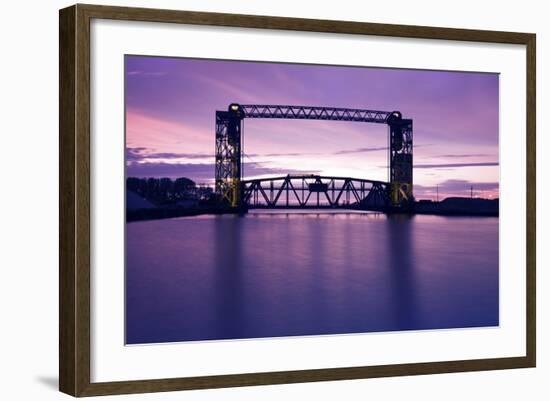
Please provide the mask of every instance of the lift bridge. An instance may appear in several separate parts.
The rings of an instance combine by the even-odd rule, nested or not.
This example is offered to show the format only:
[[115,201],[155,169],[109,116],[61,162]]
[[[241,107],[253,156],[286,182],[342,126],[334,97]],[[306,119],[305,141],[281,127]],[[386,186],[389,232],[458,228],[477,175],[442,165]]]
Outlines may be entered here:
[[[318,208],[323,207],[386,211],[405,210],[413,201],[413,142],[412,119],[403,119],[399,110],[393,112],[359,109],[324,107],[278,105],[245,105],[233,103],[228,106],[228,111],[216,111],[216,148],[215,191],[222,203],[238,210],[253,208]],[[288,119],[344,121],[384,124],[388,127],[389,182],[371,180],[361,178],[322,176],[313,174],[297,175],[290,174],[271,178],[242,179],[242,144],[243,120],[247,118]]]

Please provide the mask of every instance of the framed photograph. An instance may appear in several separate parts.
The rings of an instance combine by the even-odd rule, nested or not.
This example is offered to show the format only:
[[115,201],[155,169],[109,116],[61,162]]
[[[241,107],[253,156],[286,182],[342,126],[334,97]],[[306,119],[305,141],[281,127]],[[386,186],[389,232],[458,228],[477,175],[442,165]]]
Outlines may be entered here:
[[85,5],[75,5],[60,11],[60,391],[75,396],[84,396],[535,367],[535,34]]

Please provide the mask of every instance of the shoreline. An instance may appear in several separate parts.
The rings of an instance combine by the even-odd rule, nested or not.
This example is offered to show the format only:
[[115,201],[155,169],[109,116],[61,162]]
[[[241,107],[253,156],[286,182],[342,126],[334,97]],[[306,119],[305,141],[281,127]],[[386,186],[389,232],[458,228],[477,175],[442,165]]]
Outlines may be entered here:
[[[321,210],[325,211],[334,210],[338,210],[338,213],[344,214],[346,211],[353,212],[367,212],[380,213],[392,215],[407,215],[411,216],[418,215],[428,215],[454,217],[499,217],[499,212],[483,211],[476,212],[472,211],[454,210],[429,210],[397,211],[387,212],[380,210],[364,210],[356,208],[342,209],[334,209],[329,207],[307,208],[297,208],[281,208],[277,209],[265,208],[251,208],[250,210],[266,210],[284,212],[285,210],[290,211],[301,211],[304,213],[315,213],[315,210]],[[144,209],[129,211],[126,212],[126,223],[154,220],[158,220],[181,217],[189,217],[205,215],[239,214],[243,215],[248,214],[248,210],[219,209],[165,209],[160,208],[156,209]]]

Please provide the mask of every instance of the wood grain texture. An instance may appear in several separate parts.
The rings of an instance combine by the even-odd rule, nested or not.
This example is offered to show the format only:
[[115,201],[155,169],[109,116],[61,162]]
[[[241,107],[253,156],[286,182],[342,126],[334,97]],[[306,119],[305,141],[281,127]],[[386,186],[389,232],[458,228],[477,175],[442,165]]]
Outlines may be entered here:
[[432,39],[524,44],[529,40],[530,34],[523,33],[449,28],[357,22],[264,16],[186,11],[88,5],[78,5],[79,9],[86,13],[91,17],[135,21],[162,22],[218,26],[252,28],[352,34]]
[[526,84],[527,96],[527,119],[526,123],[527,143],[527,165],[526,180],[527,184],[526,203],[527,210],[526,227],[526,248],[527,252],[526,261],[526,292],[527,296],[526,303],[526,327],[527,341],[526,345],[527,353],[527,357],[532,367],[536,366],[536,35],[530,35],[527,43],[526,60],[527,68]]
[[517,358],[507,358],[421,363],[342,368],[321,369],[243,374],[150,380],[96,383],[87,388],[81,395],[89,396],[170,391],[263,385],[342,380],[350,380],[372,378],[447,373],[504,369],[531,367],[530,363],[522,356]]
[[75,16],[75,7],[60,11],[59,24],[60,28],[59,41],[60,50],[59,55],[59,123],[60,129],[59,138],[59,293],[59,387],[61,391],[71,394],[75,394],[75,379],[76,365],[74,355],[76,349],[75,314],[76,288],[74,280],[75,274],[75,206],[74,202],[75,192],[75,122],[76,116],[74,112],[76,99],[75,82]]
[[75,165],[76,175],[75,184],[76,256],[75,262],[76,266],[76,362],[77,366],[76,377],[76,386],[77,394],[81,394],[90,383],[90,278],[90,177],[90,52],[90,21],[88,16],[80,11],[77,5],[76,12],[76,50],[76,106]]
[[[536,98],[535,89],[536,39],[534,34],[353,22],[164,10],[88,5],[76,5],[60,11],[59,21],[60,33],[60,100],[59,107],[60,191],[59,195],[60,237],[59,349],[60,355],[59,382],[60,390],[74,396],[83,396],[180,390],[367,378],[515,368],[534,367],[536,362],[536,321],[535,222],[536,216],[535,189],[535,138]],[[526,356],[521,357],[357,367],[195,377],[96,383],[90,383],[90,90],[90,22],[91,18],[267,29],[448,40],[519,44],[527,46],[527,256],[526,264],[527,292]]]

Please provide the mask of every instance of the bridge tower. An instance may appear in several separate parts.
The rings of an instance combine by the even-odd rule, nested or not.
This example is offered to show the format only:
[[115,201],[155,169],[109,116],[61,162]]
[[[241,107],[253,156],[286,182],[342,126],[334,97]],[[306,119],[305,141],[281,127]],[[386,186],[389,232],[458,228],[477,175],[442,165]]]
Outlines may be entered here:
[[413,128],[411,119],[403,119],[400,112],[394,111],[388,117],[386,121],[389,127],[389,144],[390,174],[390,201],[392,206],[397,207],[406,207],[414,200],[413,195]]
[[401,209],[405,208],[414,201],[413,194],[413,124],[411,119],[403,119],[399,111],[392,112],[372,110],[326,107],[277,105],[244,105],[231,103],[226,111],[216,111],[216,147],[215,190],[222,203],[233,208],[240,208],[244,206],[241,164],[243,119],[248,118],[302,119],[315,120],[350,121],[385,124],[389,127],[388,150],[390,175],[389,180],[389,189],[386,193],[387,208]]
[[240,207],[242,194],[241,185],[241,133],[243,116],[242,111],[238,105],[233,104],[229,106],[228,111],[216,111],[216,125],[215,130],[216,134],[215,165],[215,191],[225,205],[235,208]]

